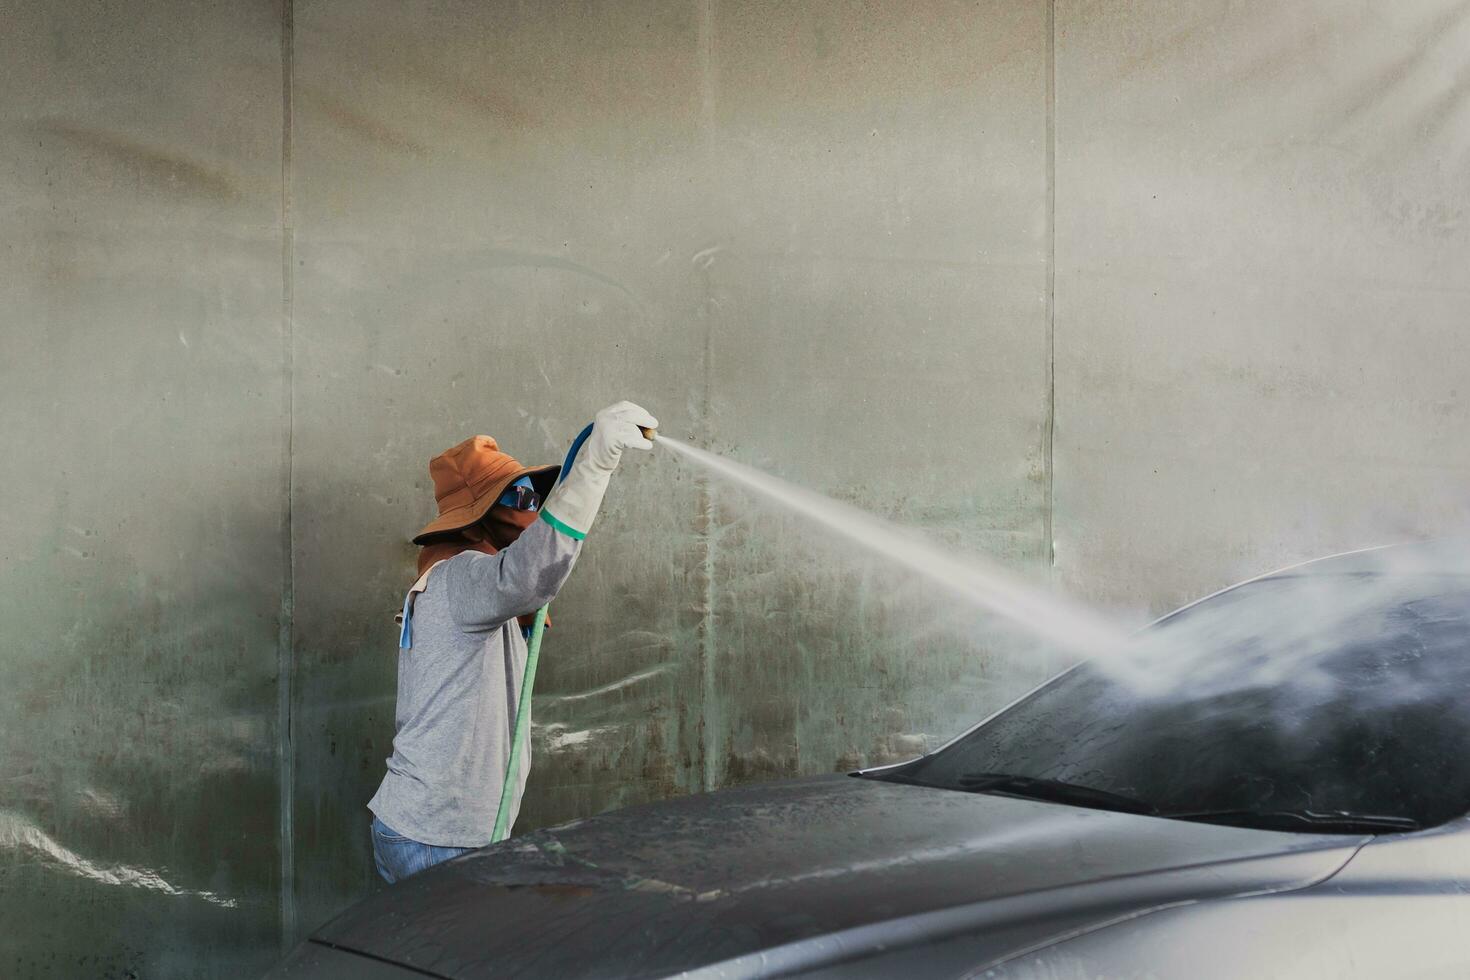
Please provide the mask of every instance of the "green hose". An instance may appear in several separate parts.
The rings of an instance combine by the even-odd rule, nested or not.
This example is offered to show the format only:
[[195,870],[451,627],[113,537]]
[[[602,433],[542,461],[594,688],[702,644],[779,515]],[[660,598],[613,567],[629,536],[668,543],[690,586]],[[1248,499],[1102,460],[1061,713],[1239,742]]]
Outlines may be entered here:
[[[497,843],[508,838],[509,809],[519,763],[529,731],[530,709],[540,646],[550,603],[537,610],[529,640],[526,665],[523,673],[514,732],[491,841]],[[558,472],[557,484],[569,473],[580,449],[593,432],[594,424],[589,423],[575,438]]]
[[519,762],[529,730],[531,700],[540,647],[549,608],[549,604],[537,610],[528,644],[527,658],[521,685],[513,737],[492,836],[492,843],[497,843],[508,838],[508,823],[511,801],[516,783]]

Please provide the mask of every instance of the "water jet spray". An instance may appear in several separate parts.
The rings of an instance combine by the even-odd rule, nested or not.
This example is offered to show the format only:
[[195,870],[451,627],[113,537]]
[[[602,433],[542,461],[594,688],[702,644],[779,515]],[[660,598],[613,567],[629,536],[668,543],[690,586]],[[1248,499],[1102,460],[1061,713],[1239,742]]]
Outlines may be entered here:
[[971,556],[957,556],[912,529],[901,527],[854,507],[670,437],[662,435],[658,442],[691,462],[816,523],[918,575],[969,604],[1001,616],[1073,654],[1104,661],[1124,674],[1139,674],[1140,667],[1128,654],[1129,636],[1090,610],[1018,580],[1011,573]]

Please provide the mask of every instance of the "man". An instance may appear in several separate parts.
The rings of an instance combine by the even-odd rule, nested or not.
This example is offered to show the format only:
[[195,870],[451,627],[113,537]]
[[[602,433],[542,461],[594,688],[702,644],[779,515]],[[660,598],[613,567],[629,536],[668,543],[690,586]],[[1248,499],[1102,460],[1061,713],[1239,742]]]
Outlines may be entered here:
[[[524,467],[484,435],[465,440],[429,462],[439,515],[412,539],[421,546],[417,579],[403,604],[393,748],[383,781],[369,804],[376,869],[390,883],[490,842],[508,759],[528,647],[522,628],[540,607],[550,602],[568,576],[625,448],[652,448],[639,427],[656,428],[657,420],[637,405],[623,401],[598,413],[591,433],[568,472],[552,488],[559,466]],[[521,759],[507,826],[515,820],[530,765],[528,746]]]

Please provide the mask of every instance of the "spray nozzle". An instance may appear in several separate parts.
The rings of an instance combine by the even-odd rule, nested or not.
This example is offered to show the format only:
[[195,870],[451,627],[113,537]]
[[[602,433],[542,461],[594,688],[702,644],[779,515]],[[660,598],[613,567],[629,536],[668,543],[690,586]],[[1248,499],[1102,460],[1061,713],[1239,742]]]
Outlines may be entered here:
[[638,428],[645,438],[651,441],[655,439],[657,429],[650,427],[638,426]]

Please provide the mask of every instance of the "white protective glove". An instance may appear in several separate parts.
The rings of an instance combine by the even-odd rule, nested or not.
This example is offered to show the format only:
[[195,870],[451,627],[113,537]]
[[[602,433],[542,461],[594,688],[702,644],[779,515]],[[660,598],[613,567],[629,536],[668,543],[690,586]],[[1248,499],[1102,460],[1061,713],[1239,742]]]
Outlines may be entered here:
[[599,509],[613,472],[626,448],[651,449],[654,444],[642,434],[639,427],[657,428],[657,420],[643,408],[631,402],[623,401],[599,411],[596,416],[591,434],[578,452],[569,472],[561,474],[559,481],[542,506],[542,516],[556,528],[578,539],[585,538]]

